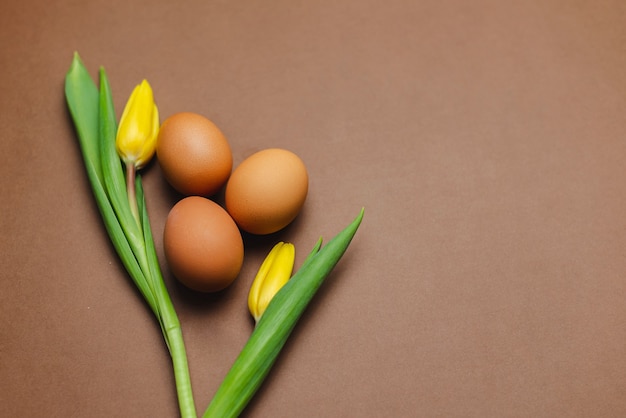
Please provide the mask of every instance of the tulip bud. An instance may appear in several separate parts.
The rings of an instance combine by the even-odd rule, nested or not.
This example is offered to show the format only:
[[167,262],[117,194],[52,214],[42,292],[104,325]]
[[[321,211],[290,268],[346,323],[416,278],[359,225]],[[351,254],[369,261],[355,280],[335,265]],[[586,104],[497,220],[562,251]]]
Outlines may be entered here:
[[147,81],[143,80],[141,84],[135,87],[126,105],[120,120],[116,140],[116,148],[119,155],[126,165],[132,165],[137,169],[144,167],[154,155],[156,148],[156,142],[159,129],[159,117],[158,110],[154,102],[152,89]]
[[294,264],[295,256],[295,248],[293,244],[280,242],[274,246],[262,264],[255,278],[251,287],[248,299],[248,305],[250,312],[257,322],[259,321],[273,297],[287,282],[291,276]]

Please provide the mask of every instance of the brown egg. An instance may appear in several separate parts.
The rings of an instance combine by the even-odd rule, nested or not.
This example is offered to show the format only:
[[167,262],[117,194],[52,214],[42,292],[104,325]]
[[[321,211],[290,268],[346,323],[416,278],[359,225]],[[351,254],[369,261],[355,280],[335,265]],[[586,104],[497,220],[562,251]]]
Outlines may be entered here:
[[293,221],[300,211],[305,201],[308,190],[308,175],[305,165],[299,157],[290,151],[275,148],[261,151],[252,155],[242,162],[233,172],[227,184],[225,192],[225,207],[242,230],[255,234],[267,234],[275,232],[283,228]]
[[184,112],[171,115],[161,126],[157,141],[157,157],[165,177],[174,189],[185,195],[212,196],[225,184],[232,170],[232,155],[230,147],[224,135],[214,123],[199,114]]
[[167,218],[164,231],[164,253],[170,269],[176,278],[186,286],[194,290],[205,292],[215,292],[223,289],[232,283],[239,274],[243,261],[244,250],[241,234],[234,221],[224,209],[214,202],[206,198],[192,195],[181,200],[172,208]]

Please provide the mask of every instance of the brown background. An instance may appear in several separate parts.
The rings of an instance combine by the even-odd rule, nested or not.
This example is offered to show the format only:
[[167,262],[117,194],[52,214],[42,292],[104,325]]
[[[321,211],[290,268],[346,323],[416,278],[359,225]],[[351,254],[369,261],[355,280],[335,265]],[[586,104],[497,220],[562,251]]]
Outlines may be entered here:
[[[10,417],[173,417],[178,414],[168,356],[159,329],[113,253],[92,200],[63,94],[63,80],[76,49],[94,77],[100,64],[108,70],[119,115],[132,87],[145,77],[151,82],[163,118],[182,110],[198,112],[213,120],[230,139],[236,164],[255,150],[270,147],[290,148],[304,159],[311,173],[310,194],[302,214],[293,225],[273,236],[246,240],[246,260],[239,280],[219,296],[199,296],[180,287],[166,270],[166,279],[183,324],[198,411],[202,413],[253,327],[244,302],[253,276],[267,250],[279,239],[296,243],[299,263],[320,235],[330,238],[366,207],[366,218],[347,254],[317,295],[245,417],[626,417],[626,7],[624,1],[399,1],[54,1],[20,0],[0,5],[0,280],[0,415]],[[158,246],[167,211],[179,197],[168,188],[156,163],[144,171],[149,208]]]

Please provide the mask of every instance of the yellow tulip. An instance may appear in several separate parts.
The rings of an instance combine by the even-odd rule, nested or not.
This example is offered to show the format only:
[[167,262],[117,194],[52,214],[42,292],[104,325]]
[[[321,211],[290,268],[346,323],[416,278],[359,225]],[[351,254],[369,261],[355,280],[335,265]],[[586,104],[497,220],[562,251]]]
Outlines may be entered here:
[[157,107],[154,102],[152,89],[147,81],[143,79],[142,83],[135,87],[126,105],[122,115],[118,129],[116,140],[116,149],[121,158],[127,166],[132,164],[136,170],[143,167],[148,163],[155,153],[157,137],[159,129],[159,116]]
[[275,294],[285,285],[291,276],[293,269],[295,257],[295,249],[294,244],[279,242],[272,249],[262,264],[252,284],[248,298],[248,306],[250,311],[256,322],[258,322]]

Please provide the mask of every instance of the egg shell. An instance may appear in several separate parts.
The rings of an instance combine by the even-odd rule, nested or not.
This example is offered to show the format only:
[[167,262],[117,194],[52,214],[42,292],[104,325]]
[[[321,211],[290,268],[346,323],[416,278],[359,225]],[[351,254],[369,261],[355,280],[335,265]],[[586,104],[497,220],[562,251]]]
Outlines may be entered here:
[[302,208],[308,192],[308,176],[306,168],[303,162],[297,155],[290,151],[276,148],[272,148],[257,152],[246,159],[234,170],[229,179],[225,191],[225,205],[226,209],[241,229],[253,234],[265,235],[279,231],[294,220]]
[[170,269],[176,278],[188,288],[203,292],[214,292],[224,289],[234,281],[239,273],[243,262],[244,250],[241,234],[234,221],[222,207],[207,198],[192,195],[181,200],[173,206],[166,220],[163,239],[165,256]]
[[213,122],[201,115],[189,112],[181,112],[171,116],[164,121],[158,134],[156,154],[164,175],[171,186],[183,195],[191,195],[210,196],[216,193],[226,182],[231,172],[233,163],[231,148],[225,136]]

